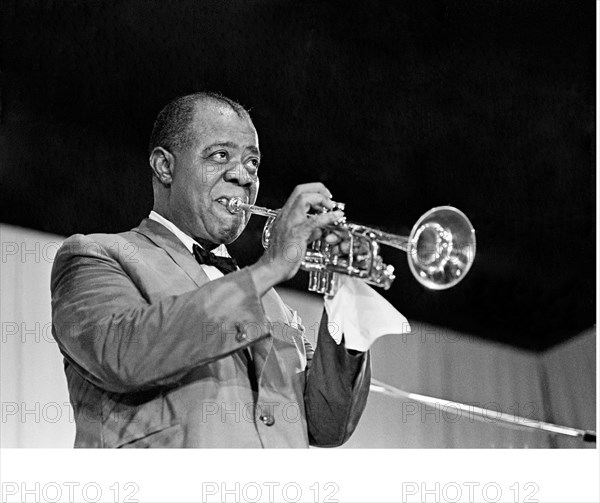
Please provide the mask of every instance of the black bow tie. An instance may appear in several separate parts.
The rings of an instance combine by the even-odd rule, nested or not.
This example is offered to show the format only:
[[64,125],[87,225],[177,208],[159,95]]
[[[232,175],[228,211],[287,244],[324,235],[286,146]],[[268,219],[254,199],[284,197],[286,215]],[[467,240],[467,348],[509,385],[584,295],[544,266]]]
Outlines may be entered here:
[[218,256],[213,253],[202,248],[196,244],[193,245],[193,254],[200,265],[209,265],[214,266],[224,274],[228,274],[237,270],[237,263],[233,258],[221,257]]

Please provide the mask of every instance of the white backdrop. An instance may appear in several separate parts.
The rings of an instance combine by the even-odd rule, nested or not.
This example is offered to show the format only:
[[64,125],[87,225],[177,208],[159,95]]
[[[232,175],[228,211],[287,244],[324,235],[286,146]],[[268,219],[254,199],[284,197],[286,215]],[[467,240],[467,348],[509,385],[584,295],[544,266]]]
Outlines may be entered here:
[[[454,400],[500,412],[549,421],[584,429],[596,429],[596,351],[595,330],[591,329],[561,346],[541,354],[522,351],[437,327],[411,322],[413,333],[400,336],[386,336],[377,341],[372,350],[373,377],[405,390],[441,398],[439,406],[428,406],[371,393],[365,413],[354,435],[344,447],[398,448],[495,447],[594,447],[576,440],[533,431],[522,432],[499,427],[492,412],[486,422],[476,422],[468,412],[459,415],[443,405],[446,400]],[[74,425],[58,348],[51,335],[49,278],[53,258],[63,237],[1,224],[0,231],[2,243],[0,317],[2,328],[1,363],[2,447],[71,447],[74,439]],[[298,309],[311,338],[321,313],[321,301],[317,296],[281,289],[281,293],[287,303]]]

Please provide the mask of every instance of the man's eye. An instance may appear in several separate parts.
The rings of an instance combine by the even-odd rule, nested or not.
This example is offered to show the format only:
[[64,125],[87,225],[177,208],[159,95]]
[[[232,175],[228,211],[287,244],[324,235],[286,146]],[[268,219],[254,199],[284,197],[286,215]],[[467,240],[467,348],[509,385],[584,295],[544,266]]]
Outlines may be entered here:
[[228,153],[225,151],[217,151],[211,155],[212,158],[219,161],[227,161],[228,159]]
[[260,160],[256,158],[250,158],[246,163],[247,166],[255,170],[257,170],[260,164]]

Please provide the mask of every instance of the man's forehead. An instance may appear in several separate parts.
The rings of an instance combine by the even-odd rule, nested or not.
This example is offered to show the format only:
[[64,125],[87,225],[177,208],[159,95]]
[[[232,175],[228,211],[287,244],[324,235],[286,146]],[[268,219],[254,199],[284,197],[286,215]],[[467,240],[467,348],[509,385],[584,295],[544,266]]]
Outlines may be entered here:
[[194,133],[201,142],[224,141],[230,140],[229,136],[244,136],[244,142],[258,147],[258,136],[255,128],[249,116],[240,115],[228,105],[219,103],[213,103],[206,100],[196,104],[194,122]]
[[216,125],[233,123],[239,125],[244,125],[254,129],[253,123],[247,113],[240,114],[229,105],[218,102],[212,102],[207,100],[203,100],[195,104],[195,122],[204,127]]

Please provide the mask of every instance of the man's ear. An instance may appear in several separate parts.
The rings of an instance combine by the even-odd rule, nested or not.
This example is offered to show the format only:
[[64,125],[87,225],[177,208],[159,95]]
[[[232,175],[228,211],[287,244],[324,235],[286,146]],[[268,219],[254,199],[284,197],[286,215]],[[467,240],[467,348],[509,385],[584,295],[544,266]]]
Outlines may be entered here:
[[160,183],[167,187],[171,185],[173,176],[174,164],[174,156],[167,150],[161,147],[155,147],[150,154],[149,162],[154,174]]

